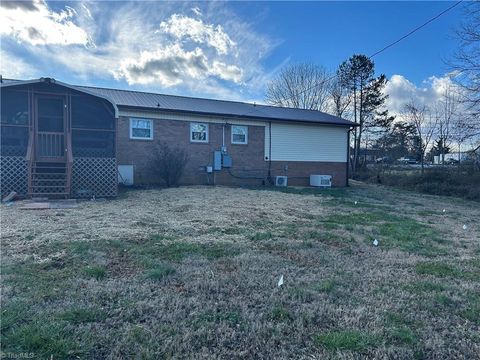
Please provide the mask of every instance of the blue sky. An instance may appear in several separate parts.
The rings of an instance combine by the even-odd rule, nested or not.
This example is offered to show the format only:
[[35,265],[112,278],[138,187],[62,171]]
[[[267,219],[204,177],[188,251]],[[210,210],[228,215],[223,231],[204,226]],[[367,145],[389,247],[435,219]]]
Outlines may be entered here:
[[[0,15],[1,55],[1,72],[4,77],[27,78],[50,76],[65,82],[205,97],[252,101],[262,101],[266,85],[284,65],[300,62],[313,62],[333,71],[344,60],[355,53],[371,54],[453,4],[449,2],[234,2],[227,3],[195,2],[48,2],[33,0],[32,2],[8,3],[3,1]],[[410,96],[434,97],[449,80],[444,60],[449,58],[457,48],[453,30],[462,21],[461,5],[412,36],[375,58],[377,74],[385,73],[390,80],[387,91],[391,97],[390,104],[393,108]]]
[[[268,23],[264,28],[284,40],[283,46],[278,47],[269,60],[272,64],[290,56],[292,62],[309,61],[323,64],[329,68],[334,68],[353,53],[361,53],[370,55],[453,4],[449,2],[393,2],[320,2],[299,4],[295,3],[277,3],[269,6]],[[377,71],[385,74],[389,77],[394,74],[403,74],[416,84],[433,75],[443,75],[448,70],[441,58],[449,57],[456,48],[456,42],[453,36],[453,30],[460,20],[461,8],[458,7],[400,43],[375,58]],[[264,6],[259,4],[259,8]]]

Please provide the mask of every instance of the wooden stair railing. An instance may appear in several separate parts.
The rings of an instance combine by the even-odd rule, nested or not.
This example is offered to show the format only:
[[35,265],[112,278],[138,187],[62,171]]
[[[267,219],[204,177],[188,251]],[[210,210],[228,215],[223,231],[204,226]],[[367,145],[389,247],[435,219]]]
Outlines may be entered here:
[[67,176],[66,188],[66,192],[70,194],[71,192],[71,183],[73,164],[73,157],[71,139],[71,133],[67,133],[66,146],[67,144],[66,150],[66,154],[67,162],[66,166]]
[[26,160],[28,176],[28,190],[27,188],[29,195],[32,191],[32,176],[34,156],[34,132],[30,130],[29,134],[29,138],[26,156]]

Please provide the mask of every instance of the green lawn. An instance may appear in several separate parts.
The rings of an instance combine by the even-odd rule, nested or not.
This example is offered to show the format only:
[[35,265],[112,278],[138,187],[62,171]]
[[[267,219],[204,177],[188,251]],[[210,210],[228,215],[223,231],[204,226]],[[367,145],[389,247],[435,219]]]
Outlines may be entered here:
[[[29,354],[40,359],[79,359],[123,358],[148,359],[177,358],[316,358],[474,359],[480,355],[480,208],[477,203],[457,199],[424,195],[357,183],[350,188],[323,190],[295,188],[245,189],[221,187],[185,187],[161,190],[128,191],[115,200],[100,202],[82,202],[77,209],[28,211],[19,210],[20,204],[2,208],[2,294],[1,349],[5,358]],[[281,274],[285,285],[276,287]],[[378,247],[371,245],[374,238],[380,242]]]

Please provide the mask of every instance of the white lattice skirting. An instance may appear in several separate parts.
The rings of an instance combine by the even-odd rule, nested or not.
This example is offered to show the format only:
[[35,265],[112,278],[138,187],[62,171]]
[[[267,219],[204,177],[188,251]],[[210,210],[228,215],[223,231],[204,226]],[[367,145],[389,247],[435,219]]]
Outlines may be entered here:
[[71,193],[73,197],[111,197],[117,195],[117,183],[118,183],[116,158],[78,157],[80,158],[74,158],[72,174],[72,186]]
[[24,156],[0,156],[0,191],[2,197],[8,194],[12,191],[14,191],[23,196],[27,195],[28,187],[27,163]]
[[[115,158],[75,158],[73,163],[71,196],[76,197],[111,197],[117,195],[117,166]],[[28,175],[27,162],[23,156],[0,156],[0,192],[2,197],[13,191],[17,192],[19,195],[26,196],[28,191]]]

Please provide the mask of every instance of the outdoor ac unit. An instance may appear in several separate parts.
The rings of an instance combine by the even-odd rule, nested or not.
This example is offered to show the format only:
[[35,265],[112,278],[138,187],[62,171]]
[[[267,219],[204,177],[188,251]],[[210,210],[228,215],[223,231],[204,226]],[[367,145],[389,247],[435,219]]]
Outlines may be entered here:
[[275,181],[275,186],[282,186],[286,187],[287,185],[287,176],[276,176]]
[[310,175],[310,186],[321,187],[331,187],[331,183],[332,177],[331,175]]

